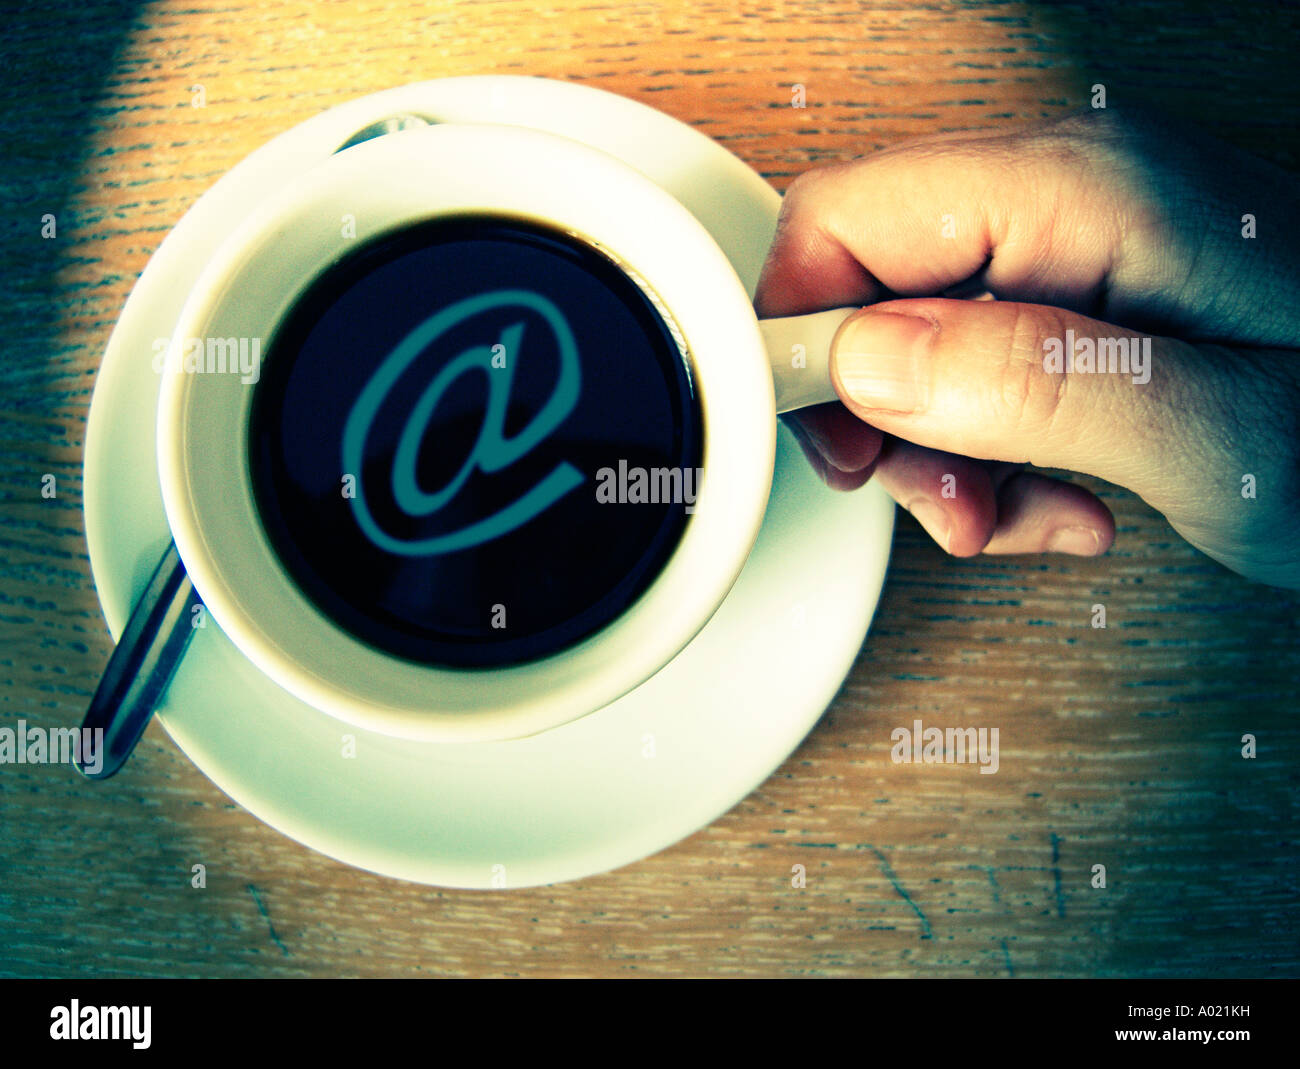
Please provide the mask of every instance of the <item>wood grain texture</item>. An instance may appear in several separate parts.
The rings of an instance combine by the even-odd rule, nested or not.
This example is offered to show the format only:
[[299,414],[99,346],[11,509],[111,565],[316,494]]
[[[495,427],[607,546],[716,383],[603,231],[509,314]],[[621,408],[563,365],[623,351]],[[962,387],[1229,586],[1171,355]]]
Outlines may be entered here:
[[[284,839],[226,800],[154,726],[117,780],[92,786],[60,766],[0,766],[0,975],[620,975],[888,976],[1295,975],[1300,968],[1297,934],[1297,596],[1238,580],[1188,547],[1134,495],[1086,479],[1118,516],[1117,547],[1102,560],[946,558],[904,517],[877,621],[840,696],[808,740],[762,787],[709,827],[656,856],[607,875],[550,888],[480,892],[434,890],[355,871]],[[0,25],[3,111],[0,419],[0,723],[77,724],[111,648],[90,578],[81,511],[81,453],[93,379],[120,307],[152,252],[197,196],[254,147],[326,107],[393,84],[466,73],[524,73],[583,82],[650,103],[719,140],[782,188],[800,171],[938,130],[1008,127],[1086,105],[1090,85],[1105,82],[1111,107],[1154,104],[1295,170],[1300,108],[1292,54],[1299,37],[1295,9],[1265,3],[1071,5],[607,2],[101,3],[7,15]],[[1000,728],[1001,770],[891,764],[890,730],[912,723]],[[1255,761],[1239,756],[1244,732],[1260,740]],[[40,239],[43,214],[57,216],[57,239]],[[207,866],[207,888],[189,887],[193,864]],[[1106,605],[1108,628],[1091,628],[1093,604]],[[1107,888],[1090,887],[1093,864],[1107,866]],[[793,84],[805,86],[807,108],[790,108]],[[44,474],[56,476],[57,498],[40,497]]]

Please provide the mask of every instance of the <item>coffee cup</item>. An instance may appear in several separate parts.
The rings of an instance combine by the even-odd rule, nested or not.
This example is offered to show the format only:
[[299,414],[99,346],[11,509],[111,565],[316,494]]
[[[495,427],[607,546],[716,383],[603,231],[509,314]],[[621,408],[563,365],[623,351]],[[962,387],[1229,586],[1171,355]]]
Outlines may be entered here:
[[702,224],[672,196],[632,167],[580,141],[522,127],[462,123],[403,130],[346,147],[261,204],[225,239],[188,296],[171,337],[159,344],[158,467],[167,519],[184,565],[212,618],[252,662],[292,695],[352,726],[437,743],[503,741],[555,728],[606,706],[663,668],[706,624],[742,570],[763,518],[773,475],[777,413],[835,398],[827,364],[834,334],[853,308],[760,322],[732,265]]

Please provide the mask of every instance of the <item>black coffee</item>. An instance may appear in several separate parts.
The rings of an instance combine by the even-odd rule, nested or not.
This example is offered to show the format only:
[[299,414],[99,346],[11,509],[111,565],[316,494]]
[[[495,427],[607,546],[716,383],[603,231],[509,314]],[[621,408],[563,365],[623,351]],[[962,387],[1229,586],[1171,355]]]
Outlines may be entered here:
[[687,357],[646,293],[598,248],[560,231],[511,217],[466,216],[412,226],[359,247],[316,278],[268,344],[250,422],[250,476],[267,537],[298,586],[328,617],[373,646],[411,660],[445,666],[486,667],[529,661],[561,650],[600,630],[635,602],[662,569],[688,522],[702,455],[701,418]]

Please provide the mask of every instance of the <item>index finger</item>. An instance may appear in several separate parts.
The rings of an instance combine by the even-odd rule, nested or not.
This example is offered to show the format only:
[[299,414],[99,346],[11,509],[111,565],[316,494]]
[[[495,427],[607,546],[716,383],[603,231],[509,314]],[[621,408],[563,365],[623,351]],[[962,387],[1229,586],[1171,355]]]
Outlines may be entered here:
[[1122,213],[1115,196],[1099,180],[1092,166],[1047,130],[1037,134],[945,135],[879,152],[863,159],[806,172],[795,179],[785,196],[776,235],[757,288],[755,304],[761,316],[795,315],[838,304],[869,303],[886,297],[933,295],[976,279],[1000,297],[1086,311],[1096,304],[1116,263],[1123,239]]

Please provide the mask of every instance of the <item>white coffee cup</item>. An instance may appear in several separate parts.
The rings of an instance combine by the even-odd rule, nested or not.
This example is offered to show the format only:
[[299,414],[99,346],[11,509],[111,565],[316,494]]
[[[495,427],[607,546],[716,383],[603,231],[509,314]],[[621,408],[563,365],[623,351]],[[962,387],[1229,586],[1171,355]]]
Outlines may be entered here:
[[[158,464],[166,513],[180,556],[209,613],[243,653],[286,691],[349,724],[397,736],[445,742],[493,741],[532,735],[591,713],[638,686],[674,657],[705,625],[740,573],[762,523],[773,474],[777,412],[835,399],[827,364],[834,334],[854,308],[760,322],[732,265],[702,224],[673,197],[635,169],[596,149],[551,133],[503,125],[447,123],[379,136],[331,156],[254,211],[224,242],[195,285],[178,319],[163,369],[157,422]],[[603,629],[557,654],[508,668],[460,670],[413,663],[370,646],[321,613],[288,575],[262,530],[248,472],[248,419],[258,374],[184,374],[181,351],[187,339],[258,339],[261,353],[304,290],[330,265],[368,240],[438,216],[475,214],[520,216],[569,233],[600,247],[658,301],[688,348],[705,428],[705,451],[694,511],[673,554],[639,599]]]

